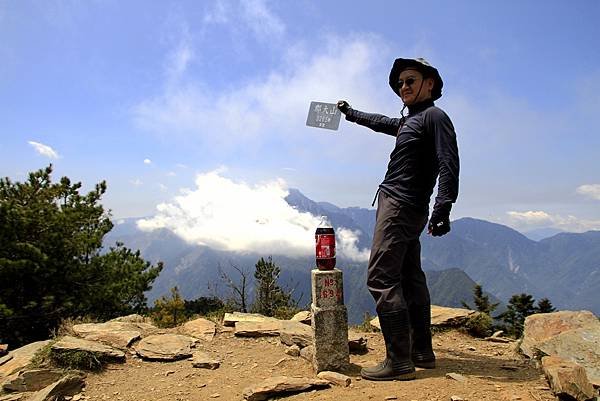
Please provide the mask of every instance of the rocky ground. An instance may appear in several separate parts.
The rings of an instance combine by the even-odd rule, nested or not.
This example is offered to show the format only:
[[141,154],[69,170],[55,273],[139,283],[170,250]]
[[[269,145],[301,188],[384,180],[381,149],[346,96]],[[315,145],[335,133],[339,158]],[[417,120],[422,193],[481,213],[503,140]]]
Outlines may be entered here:
[[[84,382],[76,378],[62,389],[47,390],[53,386],[39,382],[39,388],[0,393],[0,401],[48,401],[52,400],[91,401],[140,401],[263,400],[269,398],[249,389],[255,389],[267,380],[283,377],[282,382],[290,382],[297,379],[318,380],[310,362],[298,353],[298,348],[283,344],[289,341],[306,344],[311,332],[310,327],[300,323],[264,322],[255,324],[257,337],[240,337],[252,324],[241,325],[238,320],[235,328],[217,325],[202,318],[175,329],[159,330],[146,323],[111,322],[98,325],[78,325],[72,334],[87,339],[64,337],[53,345],[54,351],[88,341],[92,347],[106,346],[100,342],[113,344],[109,349],[120,362],[109,363],[101,372],[87,374]],[[469,400],[528,401],[557,400],[537,361],[529,359],[519,352],[517,342],[499,338],[477,339],[458,329],[441,330],[434,334],[433,343],[437,358],[437,368],[432,370],[418,370],[416,381],[373,382],[360,379],[360,367],[374,365],[384,357],[384,344],[380,332],[366,333],[351,329],[348,337],[366,339],[366,347],[361,354],[352,353],[350,357],[351,366],[345,373],[350,379],[349,385],[334,385],[293,393],[279,393],[271,399],[302,400],[355,400],[452,401]],[[41,375],[19,358],[31,358],[31,352],[22,356],[15,352],[0,359],[0,376],[5,386],[30,386],[49,372]],[[263,336],[279,325],[284,328],[275,336]],[[561,327],[565,325],[565,317],[558,314]],[[161,353],[168,348],[175,352],[168,356]],[[296,330],[284,340],[284,334],[292,329]],[[550,331],[546,325],[537,336]],[[180,359],[173,361],[165,360],[173,357]],[[570,370],[569,378],[575,378]],[[597,396],[597,390],[590,390]],[[589,399],[583,396],[576,399]]]
[[[352,379],[351,385],[345,388],[337,386],[289,396],[288,400],[391,400],[448,401],[453,396],[472,401],[479,400],[555,400],[541,371],[523,360],[514,350],[514,343],[502,344],[478,340],[457,331],[451,331],[434,335],[434,345],[438,360],[438,369],[418,371],[417,380],[406,382],[371,382],[358,379],[360,367],[375,364],[384,354],[384,346],[380,333],[361,333],[368,341],[369,353],[362,355],[351,355],[353,367],[348,374]],[[303,358],[290,356],[285,353],[287,347],[275,338],[236,338],[231,331],[217,334],[211,343],[197,345],[200,349],[222,361],[220,368],[213,370],[193,368],[189,360],[174,362],[147,362],[129,355],[125,364],[111,364],[103,373],[88,375],[84,394],[91,400],[158,401],[243,400],[243,389],[255,385],[263,379],[274,376],[314,377],[311,364]],[[458,373],[457,380],[446,377],[451,373]]]

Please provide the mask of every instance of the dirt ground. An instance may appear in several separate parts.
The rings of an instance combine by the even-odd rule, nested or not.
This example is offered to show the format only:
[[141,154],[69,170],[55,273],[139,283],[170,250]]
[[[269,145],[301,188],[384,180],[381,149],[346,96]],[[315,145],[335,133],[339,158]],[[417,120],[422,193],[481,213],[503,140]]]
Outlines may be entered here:
[[[453,395],[467,401],[484,400],[512,401],[517,400],[529,401],[556,400],[549,388],[546,380],[540,371],[516,353],[514,343],[508,344],[494,343],[476,339],[457,331],[434,334],[433,344],[437,357],[437,368],[433,370],[418,370],[416,381],[373,382],[359,379],[359,367],[375,365],[384,355],[383,340],[380,333],[361,333],[368,341],[369,352],[362,355],[351,355],[352,369],[347,373],[352,379],[352,384],[347,388],[334,386],[329,388],[285,396],[285,400],[361,400],[449,401]],[[189,360],[173,362],[147,362],[128,354],[127,363],[110,365],[101,373],[89,374],[84,394],[91,400],[160,401],[243,400],[243,391],[246,387],[255,385],[263,379],[274,376],[290,376],[315,377],[310,364],[302,358],[285,355],[286,346],[280,343],[278,338],[237,338],[230,332],[220,332],[211,343],[198,344],[199,349],[222,361],[220,368],[213,370],[193,368]],[[464,375],[464,382],[448,378],[445,374],[454,372]]]

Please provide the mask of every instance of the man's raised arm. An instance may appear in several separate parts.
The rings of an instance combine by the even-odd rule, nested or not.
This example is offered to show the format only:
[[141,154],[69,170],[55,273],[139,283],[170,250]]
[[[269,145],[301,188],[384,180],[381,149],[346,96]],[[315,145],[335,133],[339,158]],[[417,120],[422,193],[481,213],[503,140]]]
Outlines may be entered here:
[[354,122],[369,128],[377,132],[379,132],[394,136],[397,136],[397,132],[400,127],[401,118],[391,118],[384,115],[372,113],[367,113],[352,109],[352,108],[345,100],[340,100],[337,104],[338,109],[344,114],[347,121]]

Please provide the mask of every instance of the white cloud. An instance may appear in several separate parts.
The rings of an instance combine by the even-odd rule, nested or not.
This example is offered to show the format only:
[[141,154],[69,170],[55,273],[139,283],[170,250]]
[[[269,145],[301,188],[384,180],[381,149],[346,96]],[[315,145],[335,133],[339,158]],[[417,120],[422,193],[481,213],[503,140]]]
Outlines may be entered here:
[[285,23],[276,15],[271,11],[264,0],[241,0],[235,3],[230,1],[218,0],[214,5],[204,16],[203,22],[207,24],[216,24],[225,25],[235,33],[239,33],[240,28],[247,29],[258,39],[262,41],[268,41],[279,40],[285,35],[286,27]]
[[507,213],[511,219],[517,222],[520,222],[528,224],[552,224],[552,217],[547,213],[543,211],[524,211],[526,212],[509,211]]
[[153,162],[149,159],[147,158],[145,159],[144,159],[143,163],[147,165],[149,165]]
[[337,243],[337,252],[345,256],[350,259],[357,261],[365,262],[369,260],[370,250],[366,248],[359,250],[357,245],[358,243],[358,235],[361,233],[345,228],[341,228],[336,231]]
[[168,187],[165,185],[161,183],[158,183],[158,187],[161,192],[166,192],[168,191]]
[[[163,228],[168,229],[190,243],[209,246],[215,249],[244,252],[253,252],[265,254],[309,255],[314,253],[314,231],[320,222],[320,218],[309,213],[300,212],[289,205],[284,199],[288,194],[286,183],[280,179],[254,186],[223,177],[219,171],[197,174],[195,190],[186,190],[169,202],[157,205],[157,213],[153,218],[138,220],[138,228],[148,231]],[[356,245],[358,241],[357,233],[341,227],[337,234],[339,255],[356,260],[365,260],[365,250],[359,251]]]
[[251,30],[260,38],[266,39],[268,38],[279,37],[285,33],[286,27],[282,20],[270,11],[264,0],[243,0],[240,4],[242,7],[243,13],[243,17]]
[[32,141],[28,141],[29,145],[31,145],[35,150],[38,154],[45,156],[52,159],[57,159],[60,157],[58,153],[51,147],[47,145],[38,142]]
[[583,232],[591,230],[600,230],[600,220],[594,220],[582,219],[572,215],[565,216],[557,214],[552,214],[542,211],[526,211],[522,212],[510,211],[508,213],[510,223],[518,229],[525,230],[533,229],[543,227],[550,227],[559,229],[570,232]]
[[137,178],[133,180],[130,180],[130,182],[133,186],[138,187],[144,184],[143,183],[139,178]]
[[585,184],[587,185],[582,185],[580,186],[576,189],[577,193],[586,196],[590,197],[597,200],[600,200],[600,184]]
[[[142,128],[165,135],[190,135],[207,144],[214,152],[235,147],[259,146],[285,133],[287,142],[306,141],[307,133],[305,126],[306,114],[311,100],[317,100],[334,102],[341,98],[361,100],[357,107],[375,110],[389,110],[393,93],[389,91],[387,100],[380,92],[382,77],[386,77],[389,66],[378,64],[388,48],[374,37],[356,37],[348,39],[330,36],[318,52],[305,52],[296,48],[291,60],[284,66],[252,81],[223,92],[213,93],[206,83],[186,81],[173,85],[165,85],[163,92],[157,96],[140,101],[133,110],[134,121]],[[345,143],[364,155],[362,140],[373,146],[372,137],[361,136]],[[228,133],[221,136],[215,133]]]
[[177,175],[174,171],[170,171],[166,173],[166,176],[169,177],[175,177]]

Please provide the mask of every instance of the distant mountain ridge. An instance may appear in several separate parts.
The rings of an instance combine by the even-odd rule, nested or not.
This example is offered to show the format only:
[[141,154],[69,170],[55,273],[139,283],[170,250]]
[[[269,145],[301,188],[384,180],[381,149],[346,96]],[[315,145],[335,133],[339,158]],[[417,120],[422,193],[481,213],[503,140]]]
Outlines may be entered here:
[[[538,299],[548,297],[559,309],[587,309],[600,315],[600,298],[596,295],[600,290],[600,232],[595,231],[579,234],[561,233],[537,242],[506,226],[472,218],[463,218],[452,222],[452,231],[444,237],[434,238],[426,234],[422,234],[422,263],[427,275],[433,302],[441,305],[460,306],[461,301],[471,302],[473,286],[478,283],[497,300],[506,303],[512,294],[526,292]],[[151,261],[163,260],[166,266],[148,295],[150,301],[168,293],[171,287],[178,285],[184,297],[188,299],[217,292],[222,293],[226,290],[220,277],[219,268],[234,276],[231,264],[247,268],[250,275],[258,258],[268,256],[249,253],[226,252],[189,244],[167,230],[144,232],[137,230],[134,219],[127,219],[124,224],[117,225],[107,237],[107,245],[119,240],[131,248],[140,249],[144,257]],[[297,190],[290,190],[286,201],[299,211],[328,216],[335,228],[345,227],[359,232],[359,248],[369,248],[375,220],[375,210],[354,207],[342,208],[326,202],[314,202]],[[361,322],[365,312],[374,313],[373,302],[366,288],[366,264],[340,259],[337,264],[344,272],[345,295],[351,322]],[[303,294],[302,304],[310,302],[310,269],[314,264],[313,257],[299,257],[293,258],[273,254],[274,259],[282,268],[282,283],[296,287],[295,294]]]

